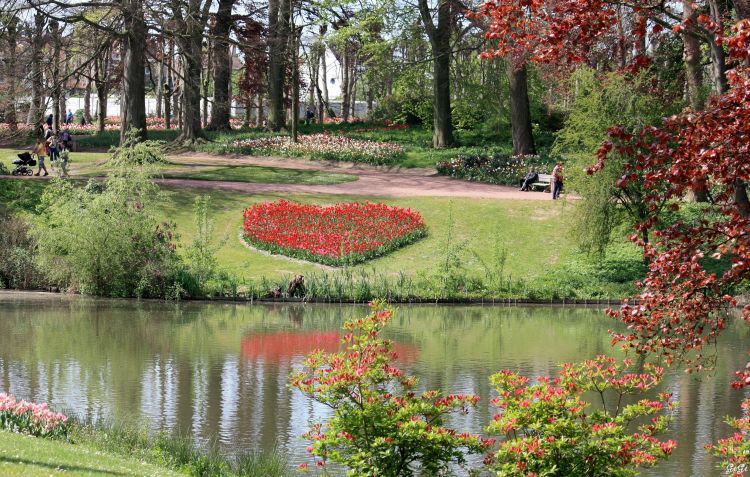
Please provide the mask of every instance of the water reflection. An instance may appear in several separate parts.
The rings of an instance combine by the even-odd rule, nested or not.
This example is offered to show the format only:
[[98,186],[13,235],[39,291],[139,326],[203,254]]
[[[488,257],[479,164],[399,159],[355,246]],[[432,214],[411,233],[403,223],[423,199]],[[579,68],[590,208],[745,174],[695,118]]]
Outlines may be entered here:
[[[163,304],[62,298],[48,298],[0,293],[0,389],[89,418],[138,416],[154,428],[187,432],[202,440],[216,438],[227,451],[280,447],[295,463],[305,460],[305,444],[299,437],[310,419],[324,417],[327,411],[287,387],[287,375],[302,363],[303,355],[314,348],[335,349],[343,320],[350,316],[368,312],[362,307],[348,306]],[[403,356],[401,366],[420,376],[422,386],[452,392],[474,392],[483,397],[478,409],[453,424],[479,432],[495,411],[489,404],[489,375],[502,368],[514,368],[529,376],[556,373],[558,363],[611,352],[607,330],[616,325],[598,310],[577,308],[402,306],[388,333]],[[702,446],[730,433],[721,417],[738,414],[743,394],[728,387],[732,371],[744,365],[749,333],[741,323],[734,323],[721,340],[716,374],[699,380],[675,370],[669,373],[664,385],[681,403],[672,436],[680,445],[671,461],[650,475],[699,476],[720,475]]]

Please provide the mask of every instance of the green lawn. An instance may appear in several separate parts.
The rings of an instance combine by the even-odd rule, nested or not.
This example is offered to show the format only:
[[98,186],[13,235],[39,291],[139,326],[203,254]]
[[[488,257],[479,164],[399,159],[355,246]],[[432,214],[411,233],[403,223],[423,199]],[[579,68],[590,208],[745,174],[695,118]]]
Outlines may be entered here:
[[[197,165],[189,165],[176,162],[171,162],[162,167],[164,177],[192,179],[215,181],[229,181],[259,183],[281,183],[311,185],[323,185],[338,184],[357,180],[357,176],[349,174],[342,174],[311,170],[304,170],[247,165],[237,166],[213,166],[208,163]],[[71,152],[70,173],[72,177],[93,177],[106,175],[107,170],[105,162],[109,157],[109,153],[93,152]],[[17,159],[17,154],[23,151],[22,149],[0,149],[0,160],[9,170],[13,169],[12,161]],[[48,160],[46,164],[49,171],[54,173]]]
[[63,475],[68,476],[173,476],[184,475],[165,468],[152,465],[128,458],[110,455],[97,451],[85,446],[70,444],[64,441],[37,438],[0,431],[0,475],[7,477],[22,476],[26,477]]
[[[293,273],[307,273],[325,268],[316,264],[304,263],[277,256],[271,256],[250,250],[240,240],[243,208],[262,201],[291,200],[310,203],[327,204],[351,200],[371,200],[414,209],[422,215],[429,229],[428,237],[393,253],[357,266],[353,270],[371,270],[394,275],[403,272],[411,274],[434,271],[444,260],[447,231],[452,223],[453,246],[457,246],[466,269],[479,274],[484,273],[479,260],[491,260],[496,245],[507,252],[505,272],[515,278],[528,278],[543,275],[549,266],[558,262],[572,251],[574,245],[567,232],[567,218],[573,208],[564,202],[510,201],[418,197],[410,198],[392,198],[328,196],[324,195],[252,194],[216,190],[208,192],[212,199],[217,235],[227,240],[217,253],[220,264],[227,269],[246,278],[265,276],[276,277]],[[190,244],[194,231],[192,204],[199,192],[183,189],[164,189],[164,196],[159,204],[165,218],[176,221],[181,243]]]
[[242,166],[208,167],[201,166],[188,168],[183,167],[176,169],[172,166],[180,166],[172,163],[164,173],[164,177],[171,178],[181,178],[212,181],[230,181],[256,183],[275,183],[314,185],[326,185],[350,182],[358,180],[357,175],[332,173],[320,171],[291,169],[274,167],[254,166]]
[[[181,252],[192,242],[195,231],[193,207],[196,196],[210,194],[214,223],[214,244],[218,246],[217,259],[221,267],[241,279],[257,282],[264,277],[272,281],[298,274],[307,274],[332,270],[320,265],[262,253],[246,247],[241,240],[242,212],[249,205],[263,201],[287,200],[323,204],[355,200],[381,201],[389,204],[412,208],[421,214],[428,228],[428,237],[387,255],[345,270],[356,278],[362,273],[383,275],[395,281],[405,278],[416,279],[444,276],[442,267],[445,263],[448,229],[464,275],[482,279],[487,276],[484,263],[492,264],[494,256],[505,253],[506,258],[502,271],[502,278],[521,287],[512,296],[540,299],[584,298],[622,298],[634,293],[632,282],[643,277],[644,270],[639,250],[627,242],[620,243],[602,260],[579,253],[569,231],[574,205],[563,201],[535,201],[421,197],[388,198],[276,193],[253,194],[222,190],[196,190],[163,187],[161,196],[157,201],[157,211],[163,219],[175,222]],[[35,215],[40,213],[35,207],[47,181],[31,180],[2,181],[11,188],[0,187],[0,200]],[[334,269],[335,277],[346,279],[341,269]]]

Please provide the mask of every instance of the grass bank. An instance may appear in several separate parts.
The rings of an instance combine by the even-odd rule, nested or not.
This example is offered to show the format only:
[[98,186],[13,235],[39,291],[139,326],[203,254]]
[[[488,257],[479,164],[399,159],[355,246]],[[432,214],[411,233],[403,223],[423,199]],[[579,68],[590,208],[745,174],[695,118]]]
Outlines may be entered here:
[[284,477],[292,474],[292,470],[283,457],[274,452],[239,452],[230,458],[222,455],[212,446],[198,445],[191,438],[163,433],[151,433],[145,426],[120,423],[116,424],[83,424],[72,420],[67,440],[38,438],[4,431],[0,431],[0,476],[44,476],[55,475],[78,476],[150,476],[251,477]]
[[135,458],[108,454],[90,446],[55,440],[50,440],[0,431],[0,475],[8,477],[22,476],[27,477],[46,477],[52,475],[62,475],[75,477],[106,476],[118,475],[125,476],[172,476],[185,475],[164,467],[150,464]]

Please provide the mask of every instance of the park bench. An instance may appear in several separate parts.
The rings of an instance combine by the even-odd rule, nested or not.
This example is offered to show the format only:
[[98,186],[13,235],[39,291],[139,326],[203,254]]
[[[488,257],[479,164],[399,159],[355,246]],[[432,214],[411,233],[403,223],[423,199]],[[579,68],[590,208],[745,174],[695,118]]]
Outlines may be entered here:
[[533,190],[541,189],[545,192],[549,192],[551,186],[552,176],[548,174],[538,174],[537,181],[531,184],[530,187]]

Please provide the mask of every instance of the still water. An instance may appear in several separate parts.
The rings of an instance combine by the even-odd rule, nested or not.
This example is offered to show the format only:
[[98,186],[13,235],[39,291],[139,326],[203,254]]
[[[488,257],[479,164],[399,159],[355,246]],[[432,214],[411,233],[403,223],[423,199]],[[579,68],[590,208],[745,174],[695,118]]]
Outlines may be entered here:
[[[117,301],[0,292],[0,390],[87,418],[139,418],[153,428],[189,433],[200,440],[216,439],[226,452],[277,448],[295,464],[306,460],[305,442],[299,437],[309,420],[324,417],[326,411],[287,387],[287,376],[313,348],[335,349],[341,324],[350,316],[366,314],[363,306],[206,304]],[[487,377],[500,369],[511,368],[531,377],[556,373],[559,362],[579,360],[610,352],[608,331],[617,325],[595,308],[551,307],[429,306],[402,306],[387,332],[401,354],[401,367],[418,376],[423,387],[453,392],[477,393],[482,397],[478,410],[452,424],[479,433],[496,411],[488,404],[492,393]],[[718,360],[715,372],[698,378],[673,370],[663,384],[681,403],[671,434],[680,444],[669,462],[646,474],[654,476],[720,476],[702,446],[730,434],[722,417],[739,414],[739,402],[748,395],[730,389],[731,374],[745,365],[750,335],[740,320],[731,324],[717,348]]]

